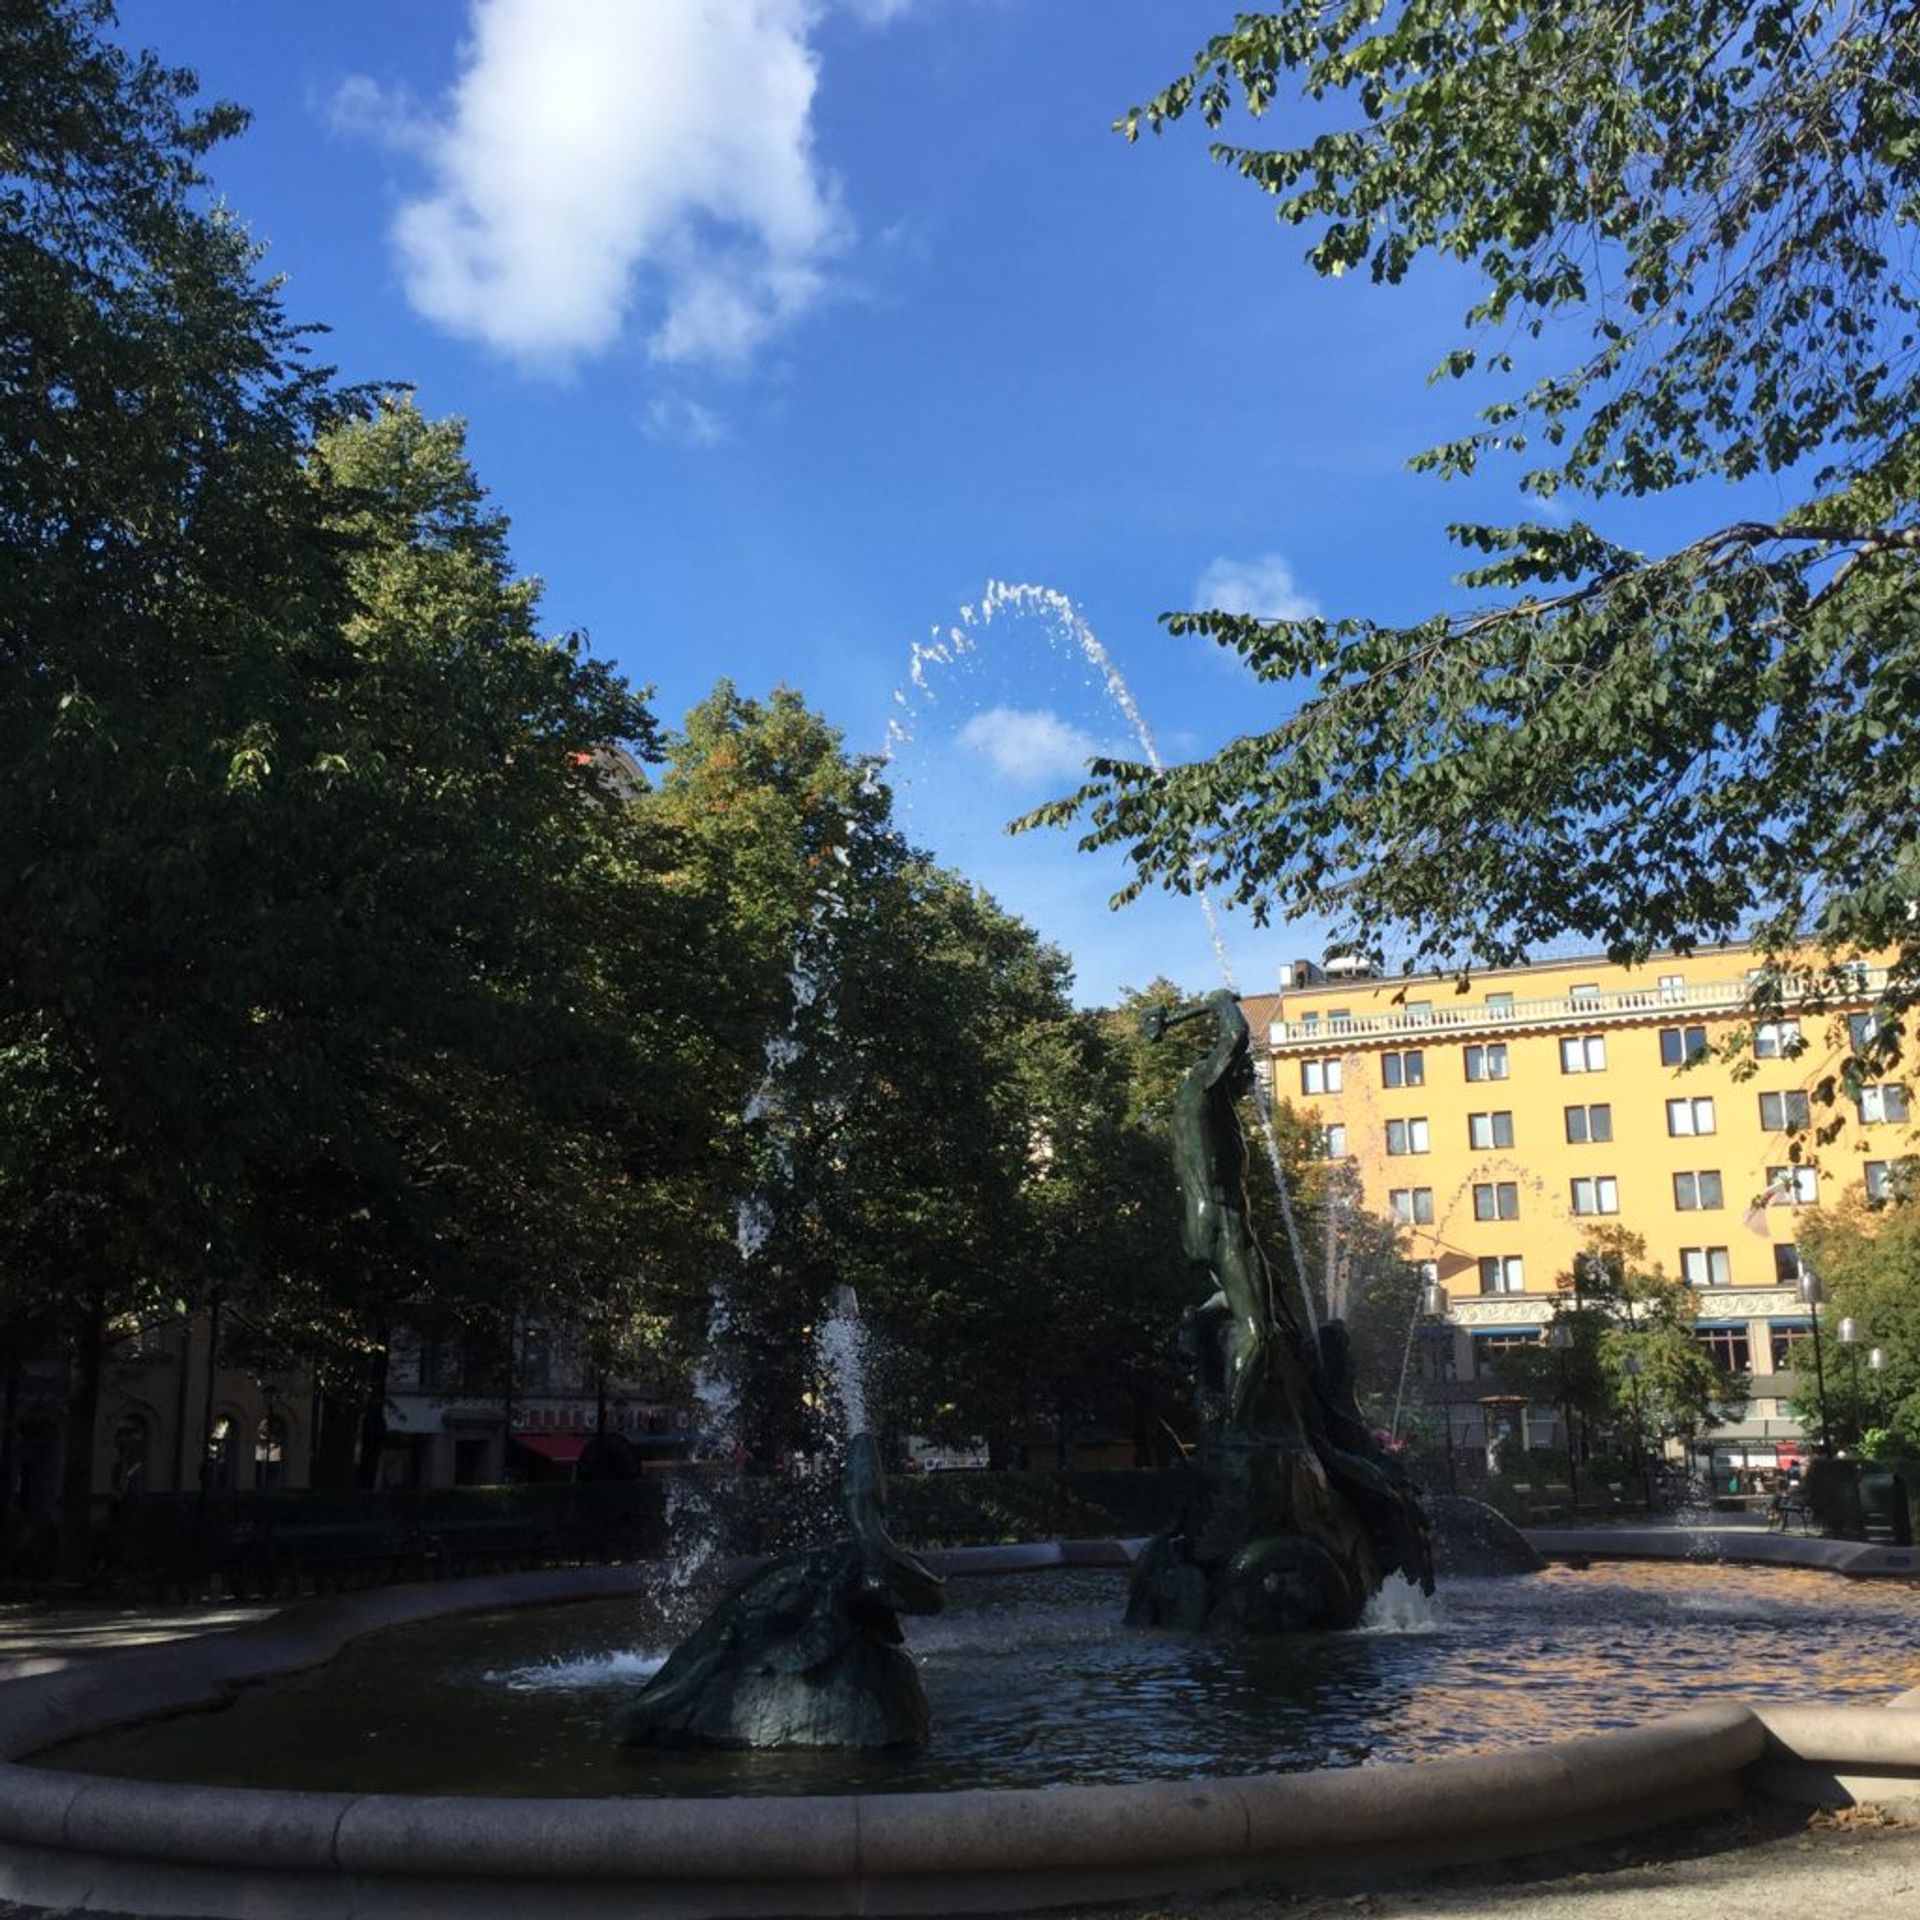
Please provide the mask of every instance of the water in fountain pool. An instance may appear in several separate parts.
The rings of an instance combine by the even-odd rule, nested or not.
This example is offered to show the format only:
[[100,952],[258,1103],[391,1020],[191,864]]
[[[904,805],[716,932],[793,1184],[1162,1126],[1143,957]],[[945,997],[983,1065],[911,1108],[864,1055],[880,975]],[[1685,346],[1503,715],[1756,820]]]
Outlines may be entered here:
[[373,1636],[322,1669],[246,1690],[231,1708],[100,1734],[39,1756],[45,1764],[143,1778],[327,1790],[506,1795],[688,1795],[917,1790],[1110,1782],[1408,1760],[1616,1728],[1715,1699],[1872,1700],[1920,1683],[1920,1590],[1790,1570],[1646,1565],[1447,1584],[1434,1614],[1387,1609],[1371,1630],[1234,1644],[1136,1632],[1119,1626],[1119,1576],[1079,1573],[952,1581],[947,1614],[905,1623],[933,1705],[934,1744],[916,1756],[792,1753],[656,1754],[616,1751],[606,1737],[608,1713],[656,1667],[668,1644],[642,1624],[638,1599],[459,1619]]

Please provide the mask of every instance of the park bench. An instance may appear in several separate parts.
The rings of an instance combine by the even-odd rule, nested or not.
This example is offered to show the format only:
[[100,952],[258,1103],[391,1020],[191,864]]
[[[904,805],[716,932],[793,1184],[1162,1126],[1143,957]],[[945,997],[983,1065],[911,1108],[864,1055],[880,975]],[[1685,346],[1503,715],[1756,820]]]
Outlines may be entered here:
[[554,1541],[547,1527],[523,1515],[500,1514],[427,1519],[421,1527],[421,1541],[429,1569],[443,1573],[463,1573],[509,1566],[530,1566],[549,1556]]

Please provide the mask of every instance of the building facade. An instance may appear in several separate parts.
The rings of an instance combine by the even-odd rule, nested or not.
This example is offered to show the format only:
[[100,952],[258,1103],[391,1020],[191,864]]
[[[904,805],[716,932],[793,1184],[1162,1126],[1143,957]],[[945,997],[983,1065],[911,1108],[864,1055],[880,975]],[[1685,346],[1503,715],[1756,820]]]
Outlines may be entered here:
[[[1441,980],[1382,979],[1352,962],[1283,967],[1280,994],[1261,1002],[1272,1091],[1319,1119],[1328,1156],[1349,1162],[1364,1206],[1399,1223],[1406,1252],[1449,1293],[1452,1440],[1470,1446],[1505,1428],[1538,1445],[1553,1434],[1553,1410],[1499,1405],[1490,1363],[1502,1347],[1539,1339],[1592,1227],[1621,1226],[1644,1239],[1648,1259],[1699,1289],[1697,1335],[1752,1386],[1744,1418],[1715,1436],[1719,1464],[1766,1466],[1798,1455],[1803,1437],[1784,1403],[1797,1385],[1786,1366],[1791,1343],[1809,1329],[1794,1235],[1803,1211],[1854,1190],[1881,1197],[1906,1137],[1907,1097],[1899,1085],[1870,1086],[1832,1110],[1817,1110],[1813,1090],[1836,1072],[1885,975],[1860,966],[1841,1005],[1789,993],[1778,1018],[1756,1024],[1748,1007],[1753,954],[1733,947],[1629,970],[1592,957]],[[1816,1148],[1805,1124],[1839,1118],[1839,1134]]]

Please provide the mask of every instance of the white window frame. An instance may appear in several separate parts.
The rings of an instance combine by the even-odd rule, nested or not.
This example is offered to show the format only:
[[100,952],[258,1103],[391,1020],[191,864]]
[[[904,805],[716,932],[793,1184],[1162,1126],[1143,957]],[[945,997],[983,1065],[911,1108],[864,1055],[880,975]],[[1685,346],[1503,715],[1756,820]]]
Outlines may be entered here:
[[1681,1273],[1688,1285],[1701,1288],[1732,1285],[1730,1251],[1726,1246],[1702,1246],[1681,1248]]
[[1760,1022],[1754,1030],[1753,1049],[1755,1059],[1775,1059],[1792,1058],[1802,1050],[1802,1035],[1797,1017]]
[[1575,1177],[1571,1182],[1572,1212],[1576,1217],[1594,1217],[1617,1214],[1619,1210],[1618,1180],[1616,1176],[1591,1175]]
[[[1524,1258],[1518,1254],[1481,1256],[1478,1268],[1482,1293],[1505,1294],[1521,1293],[1525,1291]],[[1490,1269],[1495,1283],[1490,1288],[1487,1283]]]
[[1333,1055],[1301,1060],[1301,1082],[1303,1094],[1309,1096],[1343,1092],[1343,1056]]
[[1667,1130],[1669,1137],[1680,1138],[1711,1136],[1717,1134],[1717,1118],[1713,1097],[1709,1096],[1673,1097],[1666,1101]]
[[1564,1036],[1559,1043],[1562,1074],[1574,1074],[1606,1071],[1605,1035],[1601,1034]]
[[1801,1206],[1818,1205],[1818,1174],[1814,1166],[1787,1164],[1767,1167],[1767,1183],[1770,1197],[1781,1197],[1787,1205]]
[[[1500,1042],[1467,1045],[1464,1050],[1465,1079],[1470,1083],[1505,1081],[1511,1076],[1508,1043]],[[1482,1068],[1478,1073],[1474,1071],[1476,1063]]]

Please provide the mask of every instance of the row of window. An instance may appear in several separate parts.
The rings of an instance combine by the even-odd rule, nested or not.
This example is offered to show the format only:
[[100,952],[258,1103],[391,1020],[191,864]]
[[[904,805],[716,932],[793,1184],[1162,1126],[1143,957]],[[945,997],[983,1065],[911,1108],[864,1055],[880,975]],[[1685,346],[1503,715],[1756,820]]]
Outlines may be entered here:
[[[1607,1038],[1603,1033],[1563,1037],[1558,1044],[1562,1074],[1583,1074],[1607,1070]],[[1678,1068],[1704,1056],[1710,1048],[1704,1025],[1659,1029],[1657,1039],[1661,1064]],[[1796,1020],[1761,1022],[1754,1031],[1753,1050],[1757,1059],[1791,1059],[1805,1046]],[[1426,1085],[1426,1050],[1405,1048],[1380,1055],[1381,1084],[1389,1090]],[[1468,1082],[1506,1080],[1510,1073],[1508,1043],[1469,1044],[1463,1048],[1464,1076]],[[1344,1090],[1344,1056],[1332,1055],[1301,1060],[1301,1086],[1304,1095],[1322,1095]],[[1867,1045],[1873,1034],[1872,1015],[1849,1016],[1849,1034],[1856,1049]],[[1863,1089],[1872,1094],[1901,1094],[1897,1086]],[[1863,1121],[1896,1116],[1862,1112]]]
[[[1725,1204],[1724,1182],[1720,1170],[1678,1171],[1671,1176],[1673,1207],[1682,1212],[1721,1210]],[[1574,1178],[1570,1184],[1570,1212],[1577,1217],[1611,1216],[1620,1213],[1620,1191],[1617,1176],[1600,1175]],[[1818,1205],[1818,1170],[1805,1166],[1778,1166],[1767,1168],[1768,1197],[1778,1202],[1800,1206]],[[1516,1220],[1521,1217],[1518,1182],[1474,1182],[1471,1191],[1475,1221]],[[1431,1225],[1435,1219],[1433,1189],[1429,1187],[1390,1188],[1388,1197],[1390,1218],[1402,1225]],[[1866,1169],[1868,1198],[1885,1199],[1889,1188],[1889,1162],[1867,1162]]]
[[[1694,1337],[1728,1372],[1742,1376],[1752,1372],[1752,1342],[1748,1330],[1742,1326],[1696,1328]],[[1538,1347],[1539,1336],[1532,1333],[1490,1333],[1473,1335],[1476,1377],[1493,1377],[1499,1356]],[[1795,1344],[1807,1337],[1807,1329],[1800,1325],[1775,1323],[1768,1328],[1768,1343],[1771,1371],[1776,1374],[1792,1369],[1799,1357],[1794,1352]]]
[[[1715,1096],[1669,1098],[1665,1103],[1666,1131],[1671,1138],[1703,1137],[1718,1134]],[[1757,1095],[1761,1130],[1781,1134],[1805,1129],[1810,1119],[1809,1096],[1803,1092],[1768,1092]],[[1588,1103],[1563,1109],[1565,1139],[1572,1144],[1610,1143],[1614,1137],[1610,1103]],[[1469,1146],[1479,1150],[1512,1148],[1515,1142],[1512,1110],[1492,1110],[1468,1114]],[[1902,1087],[1888,1085],[1861,1089],[1859,1101],[1863,1123],[1906,1123],[1910,1117],[1907,1097]],[[1387,1120],[1385,1128],[1387,1154],[1393,1156],[1427,1153],[1431,1148],[1431,1122],[1425,1115]],[[1345,1157],[1347,1130],[1342,1123],[1324,1129],[1324,1149],[1329,1157]]]
[[[1680,1276],[1691,1286],[1698,1288],[1726,1287],[1733,1284],[1730,1251],[1727,1246],[1692,1246],[1679,1249]],[[1481,1294],[1523,1293],[1526,1287],[1523,1255],[1483,1255],[1477,1262]],[[1791,1284],[1797,1281],[1801,1272],[1796,1248],[1782,1244],[1772,1249],[1776,1283]]]

